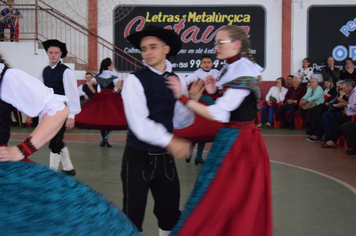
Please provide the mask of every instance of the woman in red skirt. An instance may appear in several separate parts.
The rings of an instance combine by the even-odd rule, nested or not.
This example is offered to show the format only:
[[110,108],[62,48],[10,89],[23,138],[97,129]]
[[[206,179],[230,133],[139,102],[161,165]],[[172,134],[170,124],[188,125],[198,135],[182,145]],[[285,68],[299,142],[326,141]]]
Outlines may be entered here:
[[[100,130],[102,141],[101,139],[100,146],[102,147],[106,146],[111,147],[108,141],[110,134],[112,130],[127,130],[127,124],[123,106],[122,99],[118,94],[121,90],[121,82],[113,71],[113,64],[111,58],[107,58],[101,61],[99,74],[91,81],[89,82],[88,87],[95,95],[92,99],[82,105],[82,112],[76,116],[76,126],[80,128],[96,129]],[[97,82],[100,86],[100,92],[96,92],[94,86]]]
[[268,236],[272,235],[272,211],[270,165],[267,151],[259,129],[253,124],[257,111],[256,100],[258,99],[257,78],[261,73],[249,52],[250,45],[247,35],[240,26],[225,26],[216,37],[215,48],[218,59],[226,59],[226,64],[217,79],[206,79],[205,88],[210,93],[214,93],[218,89],[223,92],[214,105],[206,106],[181,95],[181,89],[178,81],[173,78],[167,78],[167,82],[177,98],[189,108],[208,119],[224,122],[224,126],[216,136],[204,166],[198,176],[192,193],[178,222],[171,235],[197,236],[202,235],[206,236],[211,235]]

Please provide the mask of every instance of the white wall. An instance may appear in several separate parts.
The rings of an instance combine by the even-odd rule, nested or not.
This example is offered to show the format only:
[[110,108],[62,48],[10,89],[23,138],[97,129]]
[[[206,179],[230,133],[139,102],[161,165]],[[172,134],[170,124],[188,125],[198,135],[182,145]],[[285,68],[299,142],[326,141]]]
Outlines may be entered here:
[[38,54],[36,56],[34,52],[35,45],[37,47],[33,41],[20,41],[19,43],[13,42],[0,42],[0,52],[3,57],[10,66],[11,67],[20,69],[24,71],[33,76],[38,77],[43,69],[48,63],[48,58],[46,54],[44,49],[38,50]]
[[[34,50],[35,46],[36,46],[33,41],[20,41],[19,43],[11,42],[0,42],[0,52],[2,56],[5,60],[10,66],[10,67],[20,69],[37,78],[38,78],[40,74],[43,71],[44,67],[48,65],[48,58],[46,53],[44,49],[38,49]],[[74,71],[74,63],[65,63],[69,68],[73,70],[77,80],[84,80],[86,71]]]

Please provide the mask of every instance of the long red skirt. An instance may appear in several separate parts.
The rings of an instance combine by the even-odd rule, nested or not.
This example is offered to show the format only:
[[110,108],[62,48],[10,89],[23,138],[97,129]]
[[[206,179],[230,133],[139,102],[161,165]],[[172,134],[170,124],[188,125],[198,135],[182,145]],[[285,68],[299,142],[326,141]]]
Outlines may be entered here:
[[234,235],[245,236],[268,236],[272,235],[272,211],[270,167],[268,154],[261,135],[260,131],[251,124],[242,129],[230,128],[222,128],[217,135],[214,141],[208,157],[203,166],[203,168],[199,174],[193,191],[184,209],[181,217],[171,235],[194,236],[210,236],[225,235],[230,236]]
[[90,129],[109,130],[127,130],[127,125],[122,99],[118,94],[114,93],[110,90],[106,89],[102,89],[101,93],[98,93],[90,100],[82,105],[82,110],[79,114],[75,116],[75,122],[77,127],[82,128]]

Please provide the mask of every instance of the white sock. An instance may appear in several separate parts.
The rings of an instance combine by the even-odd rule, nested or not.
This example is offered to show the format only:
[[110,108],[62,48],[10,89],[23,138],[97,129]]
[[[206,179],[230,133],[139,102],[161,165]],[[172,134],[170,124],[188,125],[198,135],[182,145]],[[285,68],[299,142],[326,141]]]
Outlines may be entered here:
[[170,236],[168,235],[172,232],[171,231],[163,230],[159,228],[159,236]]
[[50,155],[50,162],[49,166],[50,168],[55,170],[57,171],[58,169],[61,157],[61,156],[62,155],[51,152]]
[[68,148],[67,147],[63,147],[65,148],[62,148],[61,153],[61,158],[62,166],[63,170],[67,171],[71,170],[75,169],[74,168],[71,161]]

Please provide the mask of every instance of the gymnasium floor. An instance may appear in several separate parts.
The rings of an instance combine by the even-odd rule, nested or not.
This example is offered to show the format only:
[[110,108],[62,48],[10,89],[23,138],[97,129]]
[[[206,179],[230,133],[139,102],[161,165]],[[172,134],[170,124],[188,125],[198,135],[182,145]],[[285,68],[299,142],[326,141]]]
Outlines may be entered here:
[[[343,147],[339,147],[335,149],[321,149],[319,143],[311,143],[305,140],[306,136],[303,131],[295,130],[266,129],[261,128],[271,161],[273,201],[274,229],[274,236],[349,236],[356,235],[356,156],[347,156]],[[74,129],[66,133],[65,140],[70,152],[73,163],[77,172],[77,179],[89,185],[98,191],[120,208],[122,204],[122,190],[120,177],[121,161],[126,135],[125,131],[114,131],[109,139],[113,148],[99,147],[100,136],[99,131]],[[181,187],[181,208],[183,207],[193,187],[196,177],[203,166],[195,165],[193,161],[189,164],[182,161],[177,163]],[[144,224],[143,236],[153,236],[158,235],[157,223],[153,213],[153,201],[150,194]],[[29,128],[12,127],[12,133],[10,143],[14,145],[23,140],[33,129]],[[48,166],[49,149],[44,147],[30,157],[35,161]],[[210,145],[207,145],[203,158],[207,156]]]

